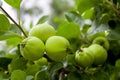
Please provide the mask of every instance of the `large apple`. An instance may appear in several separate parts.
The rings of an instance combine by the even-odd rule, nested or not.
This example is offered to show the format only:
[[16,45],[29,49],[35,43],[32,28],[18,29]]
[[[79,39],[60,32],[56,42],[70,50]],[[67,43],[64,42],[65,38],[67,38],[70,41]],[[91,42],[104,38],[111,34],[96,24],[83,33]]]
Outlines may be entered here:
[[101,45],[97,44],[93,44],[87,48],[93,52],[94,60],[93,64],[94,63],[96,65],[101,65],[106,61],[107,57],[107,52]]
[[39,24],[35,26],[30,30],[29,35],[29,36],[33,36],[37,37],[43,41],[45,42],[50,36],[52,36],[56,35],[56,30],[54,29],[55,28],[50,25],[51,24],[46,23],[42,23],[44,24]]
[[65,38],[61,36],[51,36],[51,37],[47,39],[49,40],[47,40],[45,45],[46,47],[46,53],[48,57],[52,60],[57,61],[59,61],[65,58],[67,54],[67,51],[70,45],[69,41]]
[[39,38],[35,37],[29,37],[25,39],[24,39],[20,45],[20,47],[21,55],[25,58],[32,61],[35,60],[36,60],[42,57],[44,53],[45,49],[45,45],[44,44]]

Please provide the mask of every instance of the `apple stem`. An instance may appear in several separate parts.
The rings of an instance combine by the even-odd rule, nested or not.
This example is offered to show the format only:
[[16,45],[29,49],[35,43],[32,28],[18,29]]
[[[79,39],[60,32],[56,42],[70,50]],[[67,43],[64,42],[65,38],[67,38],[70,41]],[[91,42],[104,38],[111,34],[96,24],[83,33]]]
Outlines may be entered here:
[[0,8],[6,15],[16,26],[20,29],[25,37],[27,37],[26,33],[25,32],[22,28],[20,24],[18,24],[8,13],[4,10],[5,9],[0,6]]

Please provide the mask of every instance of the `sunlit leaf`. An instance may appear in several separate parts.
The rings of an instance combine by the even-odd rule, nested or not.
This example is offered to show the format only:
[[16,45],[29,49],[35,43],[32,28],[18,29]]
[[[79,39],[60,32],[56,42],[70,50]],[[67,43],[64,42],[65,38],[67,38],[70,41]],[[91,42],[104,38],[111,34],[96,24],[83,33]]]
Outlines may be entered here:
[[0,34],[4,33],[4,32],[9,30],[10,26],[10,23],[6,16],[2,14],[0,14]]
[[82,14],[83,12],[91,8],[92,7],[93,7],[100,3],[100,0],[77,0],[77,7],[78,11]]
[[39,24],[43,23],[47,21],[49,16],[47,16],[47,15],[42,17],[38,20],[37,24]]
[[23,38],[19,35],[13,32],[9,31],[8,32],[4,32],[4,33],[0,35],[0,40],[4,40],[12,38],[16,38],[14,37],[18,38],[22,39]]
[[20,5],[22,1],[23,0],[3,0],[11,6],[17,9],[20,9]]
[[80,27],[74,23],[72,22],[68,23],[70,22],[64,22],[66,23],[62,23],[59,27],[58,25],[58,30],[57,35],[63,36],[64,37],[68,39],[77,38],[80,36]]
[[94,8],[93,7],[85,11],[82,15],[83,18],[86,19],[92,19],[95,11],[94,12]]

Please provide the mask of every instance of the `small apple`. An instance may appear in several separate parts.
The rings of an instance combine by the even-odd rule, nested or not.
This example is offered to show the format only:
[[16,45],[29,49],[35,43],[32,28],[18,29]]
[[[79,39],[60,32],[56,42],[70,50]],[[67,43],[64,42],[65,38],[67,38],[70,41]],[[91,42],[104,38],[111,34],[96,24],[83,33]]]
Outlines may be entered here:
[[47,40],[45,45],[46,47],[46,55],[52,60],[57,61],[61,60],[66,57],[66,56],[68,52],[67,51],[70,45],[69,41],[65,38],[61,36],[51,36],[51,37],[47,39],[49,40]]
[[29,36],[33,36],[37,37],[43,41],[44,42],[51,36],[52,36],[56,35],[56,31],[55,30],[52,26],[46,23],[42,23],[44,24],[39,24],[32,28],[29,33]]
[[104,37],[98,36],[100,37],[96,37],[93,41],[92,43],[94,44],[98,44],[102,46],[107,50],[108,50],[110,46],[109,42],[106,37]]
[[48,63],[48,62],[47,58],[43,57],[33,62],[36,64],[41,65],[41,66],[49,64]]
[[75,56],[75,61],[82,67],[88,67],[92,65],[94,60],[94,55],[93,57],[92,51],[91,51],[87,48],[83,48],[81,51],[77,50]]
[[101,45],[97,44],[93,44],[89,46],[88,49],[92,51],[94,57],[94,61],[93,64],[97,65],[101,65],[102,64],[106,61],[107,57],[107,52]]
[[45,49],[45,45],[44,44],[39,38],[35,37],[29,37],[25,39],[24,39],[20,45],[20,47],[21,55],[25,58],[32,61],[35,60],[36,60],[42,57],[44,53]]

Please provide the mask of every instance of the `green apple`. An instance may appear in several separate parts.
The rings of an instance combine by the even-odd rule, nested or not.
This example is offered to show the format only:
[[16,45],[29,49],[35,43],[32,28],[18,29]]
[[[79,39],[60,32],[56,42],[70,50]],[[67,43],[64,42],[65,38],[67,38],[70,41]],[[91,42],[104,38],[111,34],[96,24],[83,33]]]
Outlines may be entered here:
[[67,51],[70,45],[69,41],[65,38],[61,36],[51,36],[51,37],[47,39],[49,40],[47,40],[45,45],[46,47],[46,53],[48,57],[52,60],[57,61],[61,60],[66,57],[67,53]]
[[48,62],[47,58],[43,57],[33,62],[36,64],[41,65],[41,66],[49,64],[48,63]]
[[21,55],[25,58],[32,61],[35,60],[36,60],[42,57],[44,53],[45,49],[45,45],[44,44],[39,38],[35,37],[29,37],[25,39],[24,39],[20,45],[20,47]]
[[98,44],[102,46],[107,50],[108,50],[110,46],[109,42],[106,37],[104,37],[98,36],[100,37],[96,37],[93,41],[92,43],[94,44]]
[[56,30],[54,29],[55,28],[50,25],[46,23],[42,23],[44,24],[39,24],[32,28],[29,33],[29,36],[33,36],[37,37],[43,41],[45,42],[50,36],[52,36],[56,35]]
[[92,65],[94,61],[94,57],[92,53],[92,51],[91,51],[87,48],[83,48],[81,51],[77,50],[75,56],[75,61],[82,67],[88,67]]
[[107,52],[101,45],[97,44],[93,44],[91,45],[87,48],[93,52],[94,60],[93,64],[94,63],[96,65],[101,65],[106,61],[107,57]]

